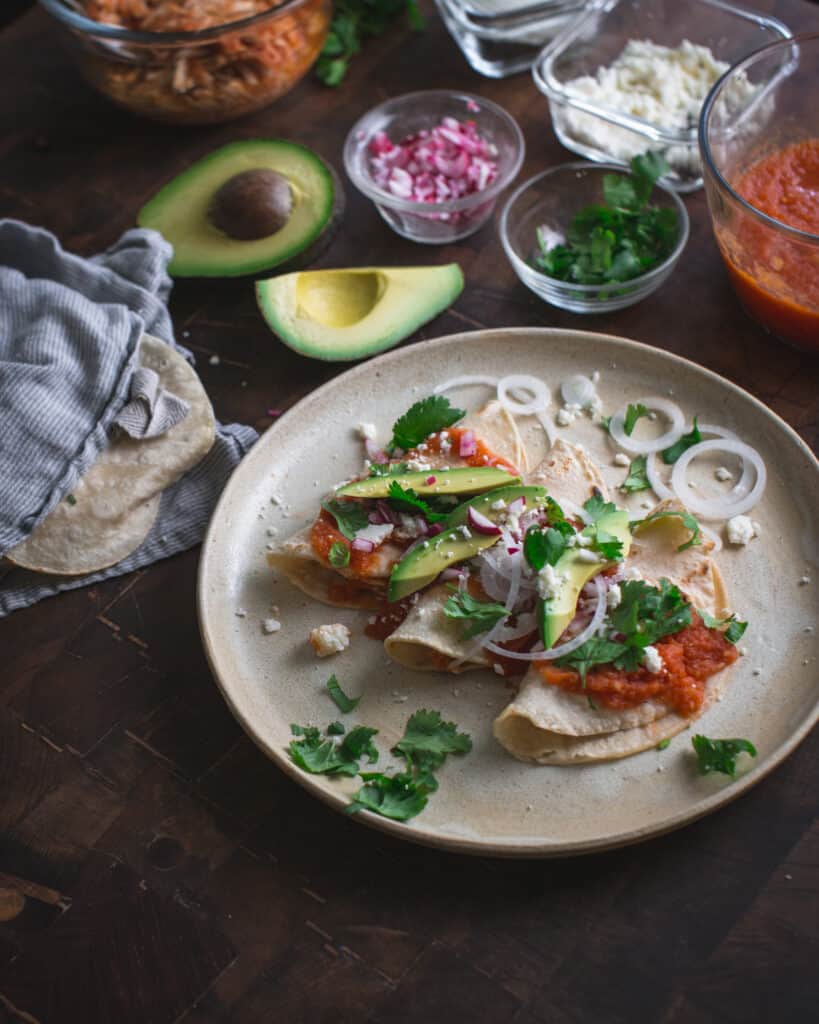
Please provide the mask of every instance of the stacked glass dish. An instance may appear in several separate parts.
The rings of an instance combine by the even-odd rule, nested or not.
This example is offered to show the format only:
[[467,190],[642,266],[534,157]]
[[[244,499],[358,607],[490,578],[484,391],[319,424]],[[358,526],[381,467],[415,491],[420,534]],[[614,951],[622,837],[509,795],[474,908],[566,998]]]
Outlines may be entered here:
[[485,76],[499,78],[529,69],[543,47],[568,25],[573,17],[582,13],[588,0],[436,0],[442,19],[471,66]]

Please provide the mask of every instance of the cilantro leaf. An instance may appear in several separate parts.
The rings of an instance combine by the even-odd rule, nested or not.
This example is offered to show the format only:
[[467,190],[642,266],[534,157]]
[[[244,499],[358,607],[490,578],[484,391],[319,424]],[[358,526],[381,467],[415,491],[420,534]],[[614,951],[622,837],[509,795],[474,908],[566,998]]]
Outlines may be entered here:
[[671,739],[667,737],[657,743],[656,748],[659,751],[666,750],[670,745]]
[[405,451],[415,447],[426,439],[431,434],[451,426],[465,416],[465,411],[452,406],[444,395],[433,395],[417,402],[394,423],[390,448],[399,448]]
[[404,462],[392,463],[387,462],[385,463],[371,463],[369,469],[369,477],[379,477],[404,474],[408,471],[408,464]]
[[620,490],[629,493],[637,492],[650,488],[651,485],[647,477],[647,456],[641,455],[633,459],[630,463],[627,477],[620,486]]
[[431,791],[437,788],[437,782],[432,775],[444,762],[449,753],[468,753],[473,748],[471,739],[467,734],[458,732],[455,723],[443,721],[439,712],[435,711],[421,710],[412,715],[407,724],[404,735],[391,751],[397,756],[402,756],[406,759],[408,768],[413,771],[413,777]]
[[693,416],[692,430],[688,433],[682,435],[672,446],[662,451],[662,457],[665,464],[674,464],[687,449],[700,442],[702,438],[697,422],[697,417]]
[[595,489],[594,495],[584,503],[583,507],[591,520],[592,524],[596,523],[602,516],[607,515],[616,511],[616,507],[613,503],[605,501],[600,491]]
[[429,523],[437,522],[446,519],[448,514],[435,511],[428,502],[423,499],[411,488],[405,488],[396,481],[392,481],[389,486],[387,499],[400,511],[410,514],[423,515]]
[[326,731],[328,736],[337,736],[344,735],[345,731],[346,731],[344,725],[338,721],[334,721],[329,724]]
[[349,548],[343,542],[337,541],[331,545],[328,555],[328,560],[332,566],[339,568],[345,567],[349,564],[351,556]]
[[613,561],[617,561],[622,559],[623,551],[623,544],[621,540],[614,535],[597,527],[594,532],[594,540],[592,549],[601,553],[606,560]]
[[350,698],[345,694],[340,685],[334,673],[327,681],[326,686],[329,694],[333,701],[341,712],[347,714],[356,708],[360,700],[360,696],[355,698]]
[[348,733],[340,745],[341,752],[356,760],[366,755],[370,764],[378,760],[378,752],[371,738],[378,733],[377,729],[364,726],[357,726]]
[[363,39],[380,35],[399,14],[405,12],[411,27],[417,31],[424,28],[425,23],[417,5],[417,0],[336,0],[330,29],[323,48],[315,67],[315,75],[325,86],[336,87],[344,80],[350,60],[360,51]]
[[677,586],[672,584],[666,579],[661,579],[659,588],[640,580],[626,580],[621,585],[621,601],[610,617],[611,626],[615,631],[624,634],[626,645],[642,648],[651,645],[663,637],[680,631],[692,622],[692,609]]
[[611,416],[600,416],[599,424],[603,430],[604,430],[608,433],[610,430]]
[[649,409],[642,403],[628,404],[623,426],[624,431],[628,436],[632,435],[635,426],[639,419],[649,416]]
[[703,774],[718,772],[729,775],[733,778],[736,774],[736,759],[740,753],[745,752],[753,757],[757,757],[757,751],[753,744],[746,739],[711,739],[703,735],[694,735],[692,739],[692,745],[697,755],[699,771]]
[[725,639],[734,645],[743,636],[749,623],[738,620],[735,614],[721,620],[714,617],[704,610],[698,610],[705,626],[709,628],[716,629],[727,626],[724,632]]
[[471,624],[463,635],[463,639],[470,639],[481,633],[488,631],[499,621],[509,614],[504,605],[492,602],[483,602],[475,599],[467,591],[458,591],[444,603],[444,612],[449,618],[470,620]]
[[524,555],[529,565],[538,573],[547,564],[554,566],[568,547],[568,538],[576,533],[573,527],[566,520],[559,520],[553,525],[545,529],[539,526],[530,526],[524,538]]
[[679,552],[702,543],[700,526],[696,518],[686,510],[679,510],[667,509],[651,514],[643,519],[630,522],[629,526],[633,532],[651,523],[667,517],[679,517],[691,534],[690,539],[678,547]]
[[357,531],[369,525],[369,519],[362,503],[352,500],[345,500],[332,499],[322,502],[322,507],[335,519],[339,532],[349,540],[353,540]]
[[606,639],[599,636],[593,636],[578,648],[566,655],[556,660],[557,665],[572,668],[579,673],[583,687],[585,687],[588,670],[595,665],[612,663],[625,652],[626,648],[624,644]]
[[312,774],[320,774],[354,776],[358,774],[359,768],[358,762],[331,739],[322,739],[317,728],[305,728],[303,738],[292,740],[289,745],[290,757],[297,766]]
[[346,809],[347,814],[354,814],[362,810],[367,810],[396,821],[406,821],[422,812],[428,801],[426,786],[418,783],[407,773],[388,775],[380,773],[362,773],[364,784],[358,791]]

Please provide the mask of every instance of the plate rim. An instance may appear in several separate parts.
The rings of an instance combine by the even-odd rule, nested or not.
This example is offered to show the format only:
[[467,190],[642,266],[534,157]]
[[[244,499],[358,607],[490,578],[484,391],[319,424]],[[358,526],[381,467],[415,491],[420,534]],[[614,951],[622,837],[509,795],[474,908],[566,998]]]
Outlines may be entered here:
[[[211,674],[230,711],[250,739],[275,765],[309,794],[343,815],[349,802],[344,794],[327,791],[313,780],[313,776],[298,769],[282,750],[265,740],[238,707],[220,671],[219,654],[209,629],[207,579],[224,509],[243,475],[250,472],[257,456],[280,432],[282,422],[290,423],[308,401],[319,399],[341,381],[351,380],[413,352],[422,356],[425,351],[453,346],[491,335],[525,336],[540,344],[557,337],[613,344],[614,349],[646,351],[701,374],[745,399],[793,440],[819,475],[819,458],[792,426],[754,395],[722,375],[679,354],[642,342],[601,331],[548,327],[494,327],[453,333],[399,348],[356,364],[310,391],[285,411],[263,434],[227,480],[211,517],[202,544],[197,574],[196,601],[200,637]],[[361,824],[415,844],[451,852],[516,859],[533,859],[580,855],[621,848],[667,834],[692,823],[743,796],[781,764],[802,743],[819,719],[819,697],[801,725],[759,765],[687,809],[660,823],[585,840],[560,843],[546,839],[528,843],[513,839],[482,839],[453,834],[426,827],[415,818],[411,826],[362,810],[354,816]]]

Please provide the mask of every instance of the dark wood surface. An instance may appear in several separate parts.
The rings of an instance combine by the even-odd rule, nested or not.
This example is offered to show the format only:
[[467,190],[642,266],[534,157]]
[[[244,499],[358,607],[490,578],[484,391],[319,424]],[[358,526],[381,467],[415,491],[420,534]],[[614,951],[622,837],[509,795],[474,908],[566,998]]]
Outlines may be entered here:
[[[196,550],[139,573],[52,599],[0,623],[0,1020],[95,1024],[421,1022],[693,1022],[814,1020],[819,994],[817,914],[819,883],[819,742],[812,736],[778,770],[741,800],[685,830],[638,847],[590,857],[543,862],[508,862],[446,855],[389,839],[328,810],[280,774],[245,737],[223,703],[203,658],[194,612]],[[341,142],[354,117],[387,96],[421,87],[458,86],[498,100],[522,122],[529,143],[525,174],[568,159],[551,132],[545,104],[526,75],[495,83],[473,74],[434,16],[423,36],[398,28],[367,48],[338,92],[306,82],[276,106],[236,125],[188,130],[154,126],[115,111],[81,82],[43,15],[32,11],[0,34],[0,212],[55,230],[67,247],[88,255],[113,241],[156,187],[189,162],[225,141],[254,136],[291,136],[315,148],[339,168]],[[686,355],[747,388],[792,424],[815,449],[819,440],[819,361],[776,343],[744,316],[731,293],[713,242],[702,192],[687,199],[693,234],[676,275],[655,296],[624,312],[587,320],[546,307],[516,281],[491,226],[467,241],[433,252],[392,235],[369,203],[350,190],[346,220],[323,265],[459,260],[468,284],[455,306],[408,341],[484,326],[552,325],[602,329]],[[345,367],[311,362],[280,346],[260,322],[249,281],[177,284],[170,302],[180,340],[193,349],[219,418],[266,426],[269,407],[285,408]],[[758,3],[797,28],[816,26],[816,9],[801,0]]]

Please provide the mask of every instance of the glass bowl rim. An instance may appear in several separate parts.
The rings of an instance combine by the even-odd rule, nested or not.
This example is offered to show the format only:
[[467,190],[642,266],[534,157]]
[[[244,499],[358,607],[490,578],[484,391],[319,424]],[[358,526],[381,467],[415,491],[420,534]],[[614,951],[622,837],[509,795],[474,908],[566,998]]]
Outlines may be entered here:
[[[409,213],[460,212],[492,200],[517,176],[525,156],[525,138],[515,118],[499,105],[481,96],[459,90],[445,89],[418,90],[392,97],[365,112],[352,126],[346,137],[343,149],[343,159],[346,172],[357,189],[376,203]],[[514,141],[515,155],[509,167],[503,175],[499,174],[495,181],[481,191],[457,199],[432,202],[404,199],[376,185],[369,176],[362,175],[359,171],[354,158],[363,145],[369,141],[373,131],[365,132],[363,125],[379,112],[392,105],[400,106],[430,98],[441,98],[462,100],[467,104],[471,102],[488,111],[511,130]]]
[[706,127],[708,116],[724,84],[726,84],[734,73],[745,69],[757,60],[767,56],[773,51],[787,46],[800,45],[805,42],[819,43],[819,31],[796,34],[788,38],[775,41],[753,52],[725,72],[711,89],[703,105],[700,117],[698,132],[700,153],[707,168],[717,182],[744,211],[750,214],[768,227],[774,228],[801,242],[819,246],[819,233],[812,233],[785,223],[760,210],[736,192],[717,167],[713,157]]
[[[597,104],[584,98],[568,94],[554,76],[552,70],[555,60],[573,42],[595,15],[610,13],[622,0],[592,0],[580,18],[562,31],[543,48],[532,64],[531,72],[538,90],[549,99],[568,104],[586,113],[669,146],[696,145],[698,128],[694,127],[680,131],[665,129],[653,122]],[[783,22],[765,14],[721,0],[699,0],[703,3],[777,33],[779,37],[773,44],[793,38],[793,33]],[[726,74],[736,66],[732,65]]]
[[638,276],[625,281],[594,284],[583,284],[562,281],[540,271],[523,260],[515,250],[509,238],[508,222],[511,209],[518,198],[528,189],[553,174],[559,172],[583,170],[592,174],[617,172],[621,173],[625,170],[622,164],[612,163],[591,163],[587,161],[578,161],[558,165],[534,175],[521,184],[506,201],[500,216],[499,231],[503,248],[509,260],[519,277],[521,270],[547,283],[557,290],[580,296],[598,292],[602,288],[633,287],[637,288],[653,282],[664,271],[673,269],[688,241],[690,229],[690,220],[685,206],[677,192],[658,181],[653,185],[673,200],[673,204],[680,219],[680,233],[673,250],[662,263]]
[[66,6],[64,0],[39,0],[40,4],[57,20],[86,35],[104,39],[148,45],[171,44],[192,44],[217,39],[224,34],[240,30],[245,30],[265,21],[273,20],[284,12],[303,4],[307,0],[283,0],[268,9],[240,19],[200,30],[157,32],[129,29],[97,21]]

